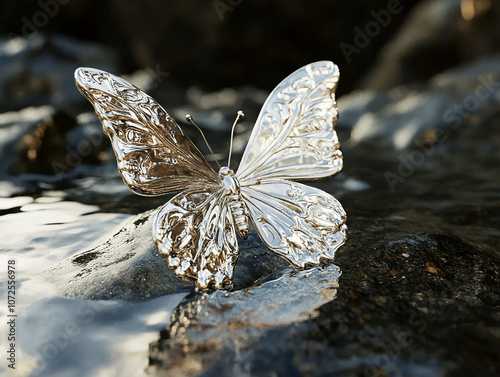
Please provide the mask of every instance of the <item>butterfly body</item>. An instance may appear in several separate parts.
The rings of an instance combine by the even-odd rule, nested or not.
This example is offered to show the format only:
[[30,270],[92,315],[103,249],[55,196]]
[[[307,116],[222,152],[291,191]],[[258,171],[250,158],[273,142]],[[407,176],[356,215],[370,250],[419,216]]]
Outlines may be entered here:
[[228,201],[228,205],[231,211],[237,232],[244,239],[248,239],[249,225],[247,210],[243,201],[242,201],[239,182],[234,173],[229,167],[221,167],[219,174],[225,195],[227,195]]
[[342,157],[335,128],[338,114],[335,99],[335,90],[339,76],[338,66],[328,61],[320,61],[306,65],[285,78],[271,93],[262,108],[236,173],[226,166],[216,173],[193,143],[164,109],[149,96],[126,81],[109,73],[90,68],[80,68],[75,71],[75,78],[78,89],[93,105],[112,144],[123,180],[135,192],[142,195],[160,195],[172,192],[180,192],[158,210],[153,223],[153,239],[161,255],[178,277],[192,281],[199,288],[218,288],[231,286],[234,270],[239,253],[236,233],[246,240],[251,222],[263,242],[270,250],[299,268],[318,264],[325,260],[332,260],[337,249],[345,242],[347,229],[345,212],[339,202],[331,195],[318,189],[294,181],[298,180],[326,178],[339,172],[342,167]]

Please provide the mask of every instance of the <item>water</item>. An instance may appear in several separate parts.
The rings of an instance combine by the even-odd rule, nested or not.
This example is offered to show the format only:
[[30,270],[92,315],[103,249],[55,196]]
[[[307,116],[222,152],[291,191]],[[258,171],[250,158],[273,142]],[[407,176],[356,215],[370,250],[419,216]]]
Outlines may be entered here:
[[[8,260],[15,260],[16,284],[15,304],[16,322],[15,346],[16,352],[15,373],[8,375],[25,376],[146,376],[149,343],[158,338],[158,332],[168,324],[173,310],[184,297],[186,293],[167,295],[149,301],[131,302],[120,300],[97,301],[68,299],[60,296],[55,286],[45,281],[39,273],[59,262],[106,240],[120,228],[120,224],[132,215],[127,214],[101,213],[98,206],[64,200],[65,194],[61,191],[47,191],[35,199],[28,196],[9,198],[0,198],[0,262],[2,287],[0,312],[5,319],[7,307],[6,273]],[[10,329],[6,321],[1,321],[0,330],[3,339]],[[6,360],[1,360],[0,373],[15,372],[8,369]],[[2,355],[7,354],[6,343],[2,338]]]

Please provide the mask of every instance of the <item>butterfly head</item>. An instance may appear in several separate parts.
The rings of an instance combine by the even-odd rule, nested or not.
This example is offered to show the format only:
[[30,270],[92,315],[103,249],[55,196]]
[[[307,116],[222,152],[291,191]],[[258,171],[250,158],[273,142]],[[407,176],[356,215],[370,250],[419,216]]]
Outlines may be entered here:
[[239,182],[236,177],[233,170],[228,167],[221,167],[218,174],[220,178],[225,191],[227,195],[240,195],[240,186]]
[[221,167],[218,174],[221,179],[224,176],[230,175],[233,176],[235,175],[233,170],[226,166],[222,167]]

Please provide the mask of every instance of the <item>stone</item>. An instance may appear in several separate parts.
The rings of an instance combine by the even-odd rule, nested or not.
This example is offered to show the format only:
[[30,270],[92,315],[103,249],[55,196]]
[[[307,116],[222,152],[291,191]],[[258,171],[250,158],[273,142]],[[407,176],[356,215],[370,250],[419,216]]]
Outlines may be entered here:
[[0,157],[3,162],[0,175],[5,175],[7,179],[25,174],[32,174],[37,175],[42,179],[50,182],[59,181],[71,177],[69,173],[85,164],[90,165],[99,165],[109,161],[112,157],[107,151],[110,146],[102,131],[102,127],[95,117],[88,118],[82,115],[75,117],[66,111],[58,110],[50,106],[32,107],[18,111],[8,112],[0,115],[0,125],[3,129],[5,134],[0,143],[1,148]]
[[401,85],[406,85],[424,81],[437,74],[460,64],[465,65],[498,52],[497,47],[500,41],[500,32],[493,27],[497,22],[500,11],[500,3],[487,0],[429,0],[420,2],[410,12],[401,29],[383,48],[380,55],[373,66],[361,81],[360,86],[365,89],[380,90],[386,90]]
[[[339,100],[339,114],[347,113],[344,121],[340,115],[339,128],[347,127],[350,131],[347,147],[352,147],[364,144],[373,144],[398,150],[419,147],[426,132],[437,132],[450,135],[466,132],[466,128],[475,126],[479,119],[486,119],[496,113],[499,108],[500,91],[499,70],[500,55],[493,55],[466,66],[455,68],[432,77],[427,84],[411,88],[395,88],[386,92],[368,91],[355,92]],[[446,136],[434,141],[440,145],[450,136]]]
[[[57,286],[61,295],[70,298],[100,300],[120,299],[129,300],[145,300],[168,294],[194,290],[194,284],[179,279],[172,273],[167,264],[159,255],[152,238],[152,226],[154,211],[147,211],[128,220],[119,231],[107,241],[89,250],[78,253],[42,273],[45,280]],[[263,248],[256,233],[252,230],[247,240],[240,240],[240,257],[235,267],[234,288],[239,289],[252,286],[255,282],[270,277],[290,266],[285,261]]]
[[18,161],[16,151],[16,146],[25,135],[27,135],[35,129],[36,125],[44,121],[44,119],[51,117],[56,112],[51,106],[38,107],[31,107],[26,108],[21,111],[13,111],[0,114],[0,143],[0,158],[2,162],[0,172],[0,176],[5,176],[10,171],[18,169],[17,165]]
[[125,224],[123,228],[106,242],[90,250],[84,251],[59,263],[50,269],[42,273],[43,278],[58,287],[61,295],[70,298],[99,300],[108,299],[143,300],[150,299],[173,292],[181,292],[189,289],[191,285],[177,279],[169,269],[162,259],[157,256],[157,251],[152,241],[151,232],[152,213],[148,212],[131,219]]
[[65,109],[69,106],[85,102],[74,85],[73,72],[77,67],[91,64],[100,67],[105,70],[115,70],[114,57],[110,50],[100,46],[89,43],[85,43],[66,36],[56,35],[43,36],[38,34],[32,38],[17,37],[0,41],[0,63],[2,67],[0,74],[0,111],[7,111],[18,110],[26,107],[51,105],[59,109]]
[[[226,361],[232,360],[223,369],[226,373],[231,372],[235,375],[242,375],[246,366],[234,359],[246,356],[256,344],[261,344],[268,334],[307,320],[317,316],[317,308],[336,297],[340,269],[334,265],[295,272],[290,269],[279,278],[241,290],[229,292],[219,291],[189,297],[182,302],[173,314],[172,322],[159,340],[150,346],[150,364],[157,366],[154,370],[157,376],[177,376],[206,375],[202,371],[212,370],[211,366],[218,363],[224,353]],[[207,375],[216,375],[213,371]]]

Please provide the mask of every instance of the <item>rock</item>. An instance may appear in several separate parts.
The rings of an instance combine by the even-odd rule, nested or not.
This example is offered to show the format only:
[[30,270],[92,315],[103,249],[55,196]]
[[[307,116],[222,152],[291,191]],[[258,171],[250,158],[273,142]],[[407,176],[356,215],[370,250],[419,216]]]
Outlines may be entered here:
[[18,141],[14,148],[19,159],[9,169],[8,174],[15,175],[34,173],[60,176],[82,164],[101,164],[99,153],[107,148],[107,144],[103,143],[102,132],[98,134],[92,134],[88,127],[82,127],[78,129],[77,119],[62,111],[57,111],[52,115],[45,118],[38,123]]
[[500,40],[500,32],[493,26],[497,24],[500,11],[500,3],[488,0],[429,0],[420,3],[412,10],[401,29],[392,40],[387,43],[376,62],[361,83],[361,87],[367,89],[384,90],[400,85],[423,81],[442,71],[460,64],[468,64],[482,57],[497,53]]
[[[241,375],[243,365],[234,362],[233,358],[244,357],[257,344],[261,347],[267,343],[266,336],[274,330],[307,320],[317,315],[317,308],[335,298],[340,270],[335,264],[294,273],[288,272],[278,279],[245,289],[231,292],[217,291],[213,293],[192,296],[182,302],[173,315],[172,322],[159,340],[150,346],[150,363],[157,366],[155,376],[194,376],[206,371],[220,360],[223,353],[230,362],[226,371],[231,371],[236,375]],[[207,374],[214,375],[213,371]]]
[[41,273],[44,278],[58,287],[61,295],[71,298],[100,300],[105,299],[114,299],[137,300],[149,299],[170,293],[182,291],[191,288],[190,284],[178,280],[168,268],[167,264],[157,256],[157,251],[153,243],[151,235],[151,211],[132,219],[116,234],[108,241],[92,249],[78,254],[61,262],[50,269]]
[[66,155],[66,134],[76,126],[76,119],[63,112],[55,112],[52,116],[45,118],[21,138],[15,147],[16,152],[19,158],[9,171],[9,174],[16,175],[30,173],[53,174],[55,164],[60,164]]
[[108,152],[110,146],[102,131],[102,127],[95,117],[89,119],[83,115],[76,118],[68,113],[48,106],[37,108],[27,108],[18,112],[9,112],[0,115],[0,125],[4,131],[5,135],[0,143],[1,149],[0,156],[3,162],[0,174],[14,176],[26,174],[37,174],[39,179],[45,179],[39,176],[44,175],[46,181],[62,180],[68,176],[64,175],[83,164],[97,165],[110,160],[111,156]]
[[109,49],[89,43],[85,43],[65,36],[58,35],[44,36],[38,34],[30,39],[19,37],[0,41],[0,63],[2,67],[0,74],[0,111],[9,111],[16,110],[31,106],[51,105],[59,109],[65,109],[69,106],[85,102],[83,98],[74,85],[73,72],[77,67],[90,65],[111,71],[115,70],[114,58]]
[[[232,292],[219,292],[188,297],[176,310],[168,327],[150,348],[150,364],[156,376],[219,376],[234,375],[257,376],[277,374],[318,376],[359,374],[420,376],[426,370],[426,375],[439,376],[458,370],[483,376],[493,376],[497,366],[492,348],[500,345],[494,329],[500,322],[496,305],[500,299],[498,257],[475,249],[456,237],[439,234],[426,234],[373,241],[370,252],[356,253],[365,248],[378,231],[374,229],[367,234],[351,235],[350,244],[338,258],[338,262],[345,270],[340,282],[341,296],[335,297],[338,286],[339,269],[334,265],[286,275],[279,279],[247,290]],[[429,263],[439,267],[441,274],[428,270]],[[469,337],[464,345],[460,339],[465,335]]]
[[32,132],[35,127],[45,119],[52,116],[55,112],[53,108],[48,106],[37,108],[27,108],[18,112],[14,111],[0,114],[0,159],[2,163],[0,171],[0,176],[6,175],[9,170],[15,170],[18,162],[16,151],[16,146],[24,136]]
[[3,135],[0,142],[1,177],[23,187],[20,192],[40,192],[40,181],[49,182],[55,185],[70,177],[67,173],[85,164],[100,164],[108,160],[111,155],[106,153],[110,144],[104,139],[100,124],[95,116],[90,120],[81,116],[77,118],[74,114],[79,111],[79,107],[87,104],[74,85],[73,74],[75,68],[84,65],[100,66],[104,69],[114,70],[113,54],[102,47],[58,35],[44,36],[38,34],[29,39],[20,37],[0,41],[0,62],[3,68],[0,74],[0,111],[7,111],[0,115],[0,124]]
[[344,146],[352,147],[369,144],[396,149],[414,148],[427,143],[430,135],[434,133],[431,142],[435,144],[443,144],[444,140],[449,140],[450,136],[465,132],[467,128],[474,127],[483,119],[487,119],[499,111],[500,90],[499,70],[500,55],[494,55],[465,66],[446,71],[431,78],[427,84],[415,88],[407,87],[398,87],[387,92],[367,91],[358,91],[339,99],[339,109],[340,113],[339,128],[346,127],[351,130],[349,144]]
[[[154,298],[159,296],[193,289],[194,285],[179,279],[172,273],[167,264],[159,255],[152,238],[152,223],[154,212],[148,211],[129,220],[121,230],[104,243],[90,250],[82,252],[57,264],[52,268],[42,273],[43,278],[59,287],[60,295],[71,298],[99,300],[108,299],[141,300]],[[240,257],[235,268],[234,286],[236,290],[251,286],[256,282],[289,267],[288,263],[263,248],[255,232],[251,232],[248,239],[240,242]]]

